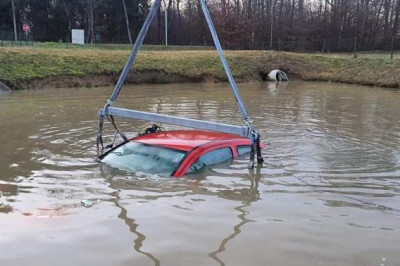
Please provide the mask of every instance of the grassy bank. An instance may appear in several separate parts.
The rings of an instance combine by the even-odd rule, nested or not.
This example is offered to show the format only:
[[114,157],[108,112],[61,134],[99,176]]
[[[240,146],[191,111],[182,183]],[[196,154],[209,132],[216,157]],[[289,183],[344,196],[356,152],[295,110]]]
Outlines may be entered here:
[[[130,52],[125,50],[113,51],[105,51],[86,49],[62,49],[40,48],[0,48],[0,80],[13,89],[53,87],[99,86],[112,84],[116,82]],[[292,79],[329,81],[400,88],[400,59],[396,58],[392,63],[389,58],[368,57],[356,58],[337,56],[329,56],[280,52],[262,51],[227,51],[226,54],[234,76],[238,81],[261,80],[265,79],[270,70],[279,68],[287,72]],[[206,50],[166,51],[151,51],[147,50],[139,53],[137,61],[128,79],[128,83],[160,83],[183,82],[221,81],[226,81],[225,74],[215,51]]]

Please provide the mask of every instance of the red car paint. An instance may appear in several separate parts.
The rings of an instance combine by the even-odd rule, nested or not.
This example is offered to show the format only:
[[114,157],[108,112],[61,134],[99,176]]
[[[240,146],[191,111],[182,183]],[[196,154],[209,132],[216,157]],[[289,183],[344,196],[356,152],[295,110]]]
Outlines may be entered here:
[[199,158],[206,153],[217,149],[229,147],[232,152],[233,158],[238,157],[237,148],[239,146],[250,146],[252,142],[248,139],[237,135],[217,132],[194,130],[179,130],[175,131],[168,131],[144,135],[133,138],[130,140],[137,142],[180,150],[188,152],[188,153],[178,168],[173,174],[173,178],[179,178],[186,174],[191,165]]

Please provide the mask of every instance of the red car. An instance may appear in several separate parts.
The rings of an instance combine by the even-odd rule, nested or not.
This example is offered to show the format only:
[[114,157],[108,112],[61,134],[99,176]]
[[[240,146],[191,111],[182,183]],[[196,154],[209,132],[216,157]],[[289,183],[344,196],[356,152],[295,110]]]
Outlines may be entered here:
[[176,178],[182,177],[183,175],[193,173],[206,166],[224,162],[251,152],[251,141],[247,138],[231,134],[216,132],[193,130],[178,130],[176,131],[167,131],[148,134],[133,138],[123,143],[109,151],[100,157],[100,161],[123,170],[156,174],[167,174]]

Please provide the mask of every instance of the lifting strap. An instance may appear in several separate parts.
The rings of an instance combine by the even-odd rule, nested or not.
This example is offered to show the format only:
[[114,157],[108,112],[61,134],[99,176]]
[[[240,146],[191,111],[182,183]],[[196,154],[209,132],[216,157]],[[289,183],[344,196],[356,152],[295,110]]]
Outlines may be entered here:
[[[112,148],[115,142],[117,134],[119,134],[124,141],[127,141],[128,139],[125,134],[120,131],[117,126],[113,115],[109,115],[107,112],[109,104],[105,104],[107,105],[104,107],[105,113],[104,115],[104,113],[100,111],[99,114],[99,128],[96,139],[97,153],[98,157],[103,154],[104,149],[108,149]],[[114,128],[115,130],[114,138],[112,144],[109,145],[105,147],[104,146],[102,135],[103,129],[104,120],[104,116],[106,116]]]
[[253,132],[251,138],[250,137],[252,146],[251,144],[250,160],[248,165],[248,169],[250,169],[254,168],[254,163],[255,155],[257,155],[257,162],[261,165],[264,161],[261,154],[261,153],[260,134],[258,132],[254,131]]

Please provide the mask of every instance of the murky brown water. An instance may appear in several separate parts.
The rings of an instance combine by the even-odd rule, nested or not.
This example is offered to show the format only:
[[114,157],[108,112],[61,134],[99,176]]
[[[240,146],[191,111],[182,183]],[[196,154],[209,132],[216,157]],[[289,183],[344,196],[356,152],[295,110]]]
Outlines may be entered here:
[[[247,159],[236,160],[232,165],[209,170],[201,181],[140,178],[110,169],[93,161],[96,152],[94,135],[97,129],[97,112],[111,93],[111,88],[22,91],[0,96],[0,265],[198,265],[400,265],[400,91],[326,83],[292,82],[285,86],[263,83],[240,84],[244,100],[255,123],[269,146],[264,152],[265,165],[252,171],[246,169]],[[241,120],[227,84],[181,84],[170,85],[125,87],[117,105],[144,110],[233,123]],[[120,121],[122,130],[132,135],[149,123]],[[92,208],[81,207],[82,199],[99,199]]]

